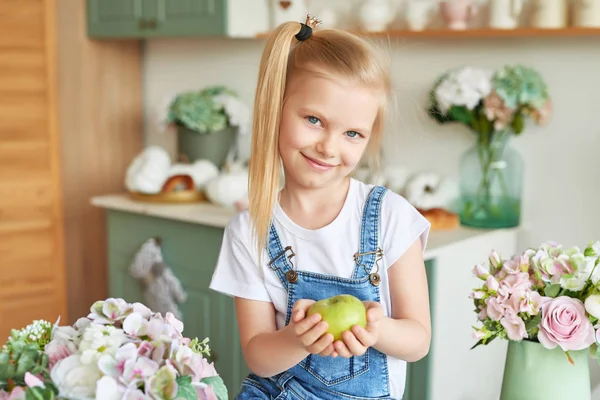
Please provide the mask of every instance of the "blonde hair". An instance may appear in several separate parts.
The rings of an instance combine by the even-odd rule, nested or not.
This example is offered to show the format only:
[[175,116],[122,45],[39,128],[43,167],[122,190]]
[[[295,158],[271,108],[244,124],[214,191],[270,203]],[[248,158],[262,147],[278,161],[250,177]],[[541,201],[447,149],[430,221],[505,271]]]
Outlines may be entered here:
[[391,86],[387,64],[370,43],[364,39],[348,32],[333,29],[321,30],[314,30],[311,37],[303,41],[298,41],[295,37],[301,26],[298,22],[286,22],[277,27],[268,38],[261,60],[254,104],[253,127],[249,165],[249,214],[260,256],[267,243],[273,212],[280,187],[280,172],[282,167],[278,148],[279,130],[286,88],[289,78],[299,71],[321,73],[349,80],[351,82],[370,86],[381,90],[385,97],[381,102],[365,154],[370,164],[377,167],[383,131],[383,126],[387,115],[388,103],[387,99],[391,97]]

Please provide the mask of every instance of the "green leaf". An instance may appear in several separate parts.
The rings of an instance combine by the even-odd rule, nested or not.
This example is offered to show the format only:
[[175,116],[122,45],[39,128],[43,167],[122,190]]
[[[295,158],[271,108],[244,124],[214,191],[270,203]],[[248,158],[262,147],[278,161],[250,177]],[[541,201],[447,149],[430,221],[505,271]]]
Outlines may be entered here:
[[544,292],[545,295],[549,297],[554,298],[559,294],[561,288],[560,284],[553,284],[545,287]]
[[538,327],[540,322],[541,322],[541,313],[538,313],[535,317],[528,321],[527,321],[526,325],[526,329],[528,332]]
[[178,387],[176,398],[178,399],[193,400],[197,400],[197,394],[195,388],[191,385],[191,376],[179,376],[176,380]]
[[205,383],[211,386],[216,395],[219,400],[227,400],[228,396],[227,389],[221,377],[219,376],[210,377],[204,378],[199,382]]
[[511,126],[515,134],[517,134],[517,135],[522,133],[524,128],[525,122],[522,112],[518,112],[515,116],[512,122]]
[[464,123],[468,126],[472,125],[473,116],[471,112],[464,106],[452,106],[449,111],[449,115],[451,119]]
[[486,338],[481,339],[474,345],[470,348],[472,350],[481,345],[486,345],[492,342],[497,336],[494,335],[490,337],[486,339]]

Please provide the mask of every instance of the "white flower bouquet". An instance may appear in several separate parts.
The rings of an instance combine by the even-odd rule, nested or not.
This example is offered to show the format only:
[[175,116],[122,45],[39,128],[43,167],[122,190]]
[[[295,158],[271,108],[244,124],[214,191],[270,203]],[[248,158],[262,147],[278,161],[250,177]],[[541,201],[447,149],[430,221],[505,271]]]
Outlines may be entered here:
[[205,357],[209,355],[208,338],[202,341],[188,339],[182,335],[183,323],[168,312],[164,317],[159,313],[154,313],[143,304],[126,302],[122,299],[110,298],[93,304],[89,315],[76,321],[72,326],[61,326],[44,321],[36,321],[22,330],[13,330],[11,336],[0,351],[0,399],[20,400],[31,399],[47,400],[54,399],[152,400],[173,399],[227,400],[227,389],[214,367]]

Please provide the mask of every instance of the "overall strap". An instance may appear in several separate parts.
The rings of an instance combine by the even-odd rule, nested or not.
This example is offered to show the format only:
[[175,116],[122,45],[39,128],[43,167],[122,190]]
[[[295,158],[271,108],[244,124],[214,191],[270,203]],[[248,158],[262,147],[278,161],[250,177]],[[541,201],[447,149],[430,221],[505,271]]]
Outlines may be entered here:
[[288,284],[297,282],[297,275],[290,260],[295,254],[290,246],[284,248],[282,245],[275,227],[274,224],[271,224],[268,243],[268,249],[269,261],[268,266],[276,273],[284,288],[288,291]]
[[378,282],[379,276],[376,271],[372,271],[373,267],[383,255],[383,249],[381,249],[379,241],[380,235],[379,231],[381,216],[381,206],[384,195],[387,193],[388,189],[382,186],[375,186],[371,191],[365,203],[362,219],[360,238],[360,247],[358,253],[355,254],[354,258],[356,265],[353,276],[356,280],[372,274],[371,282],[377,286]]

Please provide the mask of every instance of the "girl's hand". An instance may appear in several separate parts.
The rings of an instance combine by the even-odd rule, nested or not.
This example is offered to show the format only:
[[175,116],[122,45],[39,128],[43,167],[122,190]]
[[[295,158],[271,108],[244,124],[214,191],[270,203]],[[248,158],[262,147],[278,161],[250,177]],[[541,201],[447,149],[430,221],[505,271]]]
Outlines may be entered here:
[[384,311],[380,303],[372,301],[366,301],[365,304],[367,311],[367,325],[365,329],[358,325],[353,326],[351,330],[342,334],[342,340],[339,340],[334,343],[335,354],[336,353],[343,357],[348,358],[362,355],[366,352],[368,348],[376,344],[379,339],[380,331],[379,333],[378,323],[384,316]]
[[294,303],[290,324],[293,334],[299,346],[303,348],[310,354],[319,354],[325,356],[333,353],[333,335],[329,334],[325,334],[329,325],[320,319],[323,319],[319,313],[306,318],[307,309],[316,301],[304,299],[300,299]]

